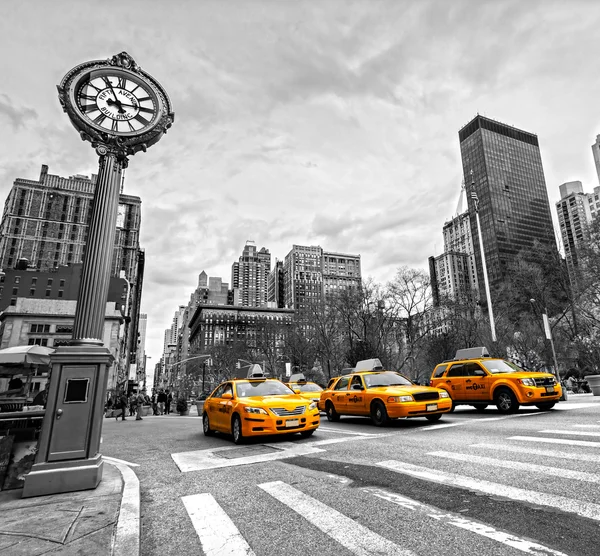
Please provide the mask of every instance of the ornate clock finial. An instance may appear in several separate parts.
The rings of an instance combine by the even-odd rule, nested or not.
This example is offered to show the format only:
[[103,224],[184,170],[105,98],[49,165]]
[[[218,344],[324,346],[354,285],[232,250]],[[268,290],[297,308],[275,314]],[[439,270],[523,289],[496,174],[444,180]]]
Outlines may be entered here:
[[127,52],[124,51],[108,59],[108,63],[113,66],[117,66],[137,72],[141,69],[134,60]]

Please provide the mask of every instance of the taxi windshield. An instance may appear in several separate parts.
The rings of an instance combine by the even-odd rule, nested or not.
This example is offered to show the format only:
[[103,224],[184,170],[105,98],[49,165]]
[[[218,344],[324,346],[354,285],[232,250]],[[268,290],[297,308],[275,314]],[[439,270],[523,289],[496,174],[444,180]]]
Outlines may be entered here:
[[303,384],[297,383],[292,385],[293,388],[296,389],[300,390],[302,392],[319,392],[323,390],[321,387],[316,384]]
[[507,373],[524,372],[524,370],[513,363],[499,359],[494,359],[490,360],[481,360],[480,362],[490,373],[495,374]]
[[263,396],[288,395],[295,393],[284,384],[277,380],[268,380],[264,381],[256,381],[240,382],[236,384],[236,392],[238,397]]
[[399,374],[392,372],[380,372],[382,373],[365,374],[363,377],[367,388],[383,387],[388,386],[404,386],[413,384],[410,381]]

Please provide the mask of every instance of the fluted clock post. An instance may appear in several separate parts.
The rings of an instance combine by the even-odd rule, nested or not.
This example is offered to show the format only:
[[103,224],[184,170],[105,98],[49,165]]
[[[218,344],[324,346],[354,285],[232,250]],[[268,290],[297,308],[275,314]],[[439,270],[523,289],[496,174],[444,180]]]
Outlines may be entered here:
[[59,347],[51,357],[52,370],[45,414],[35,462],[30,473],[25,476],[23,497],[35,496],[95,488],[102,478],[103,461],[99,450],[109,367],[114,363],[114,357],[104,343],[104,330],[122,174],[128,163],[128,157],[157,143],[175,121],[169,97],[157,80],[141,69],[127,53],[123,52],[107,60],[86,62],[73,68],[63,79],[58,88],[61,105],[83,140],[89,141],[99,156],[99,168],[75,314],[72,340],[69,345]]

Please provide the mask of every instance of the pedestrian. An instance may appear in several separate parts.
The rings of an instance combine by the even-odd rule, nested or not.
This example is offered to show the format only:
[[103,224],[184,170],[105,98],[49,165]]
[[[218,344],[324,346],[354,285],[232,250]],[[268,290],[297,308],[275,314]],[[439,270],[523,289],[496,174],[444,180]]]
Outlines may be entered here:
[[143,406],[145,402],[145,397],[143,393],[139,392],[136,398],[136,404],[137,408],[136,421],[141,420],[142,420],[142,412]]
[[166,397],[165,412],[167,415],[171,413],[171,403],[173,399],[173,397],[170,391],[166,389]]
[[167,397],[163,390],[161,389],[159,393],[157,398],[158,404],[158,410],[160,415],[164,415],[165,408],[165,404],[167,399]]
[[136,396],[132,391],[132,393],[129,398],[129,416],[134,416],[136,412],[136,408],[137,404]]
[[158,408],[158,397],[156,393],[153,388],[151,399],[151,403],[153,414],[154,416],[159,415]]
[[122,420],[126,420],[126,417],[125,417],[128,406],[128,400],[127,395],[123,391],[118,398],[117,401],[118,407],[120,407],[120,414],[117,410],[115,417],[118,422],[118,416],[122,416]]

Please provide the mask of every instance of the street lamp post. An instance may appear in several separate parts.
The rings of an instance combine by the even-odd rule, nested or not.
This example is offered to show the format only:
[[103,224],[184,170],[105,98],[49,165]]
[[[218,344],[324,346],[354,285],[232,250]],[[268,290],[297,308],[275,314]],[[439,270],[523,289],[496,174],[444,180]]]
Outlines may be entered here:
[[[488,274],[480,222],[479,213],[479,200],[475,188],[475,182],[473,177],[472,178],[470,197],[473,201],[475,210],[476,220],[482,264],[482,270],[484,281],[486,297],[489,315],[492,340],[495,344],[496,340],[496,334],[494,316],[490,290]],[[472,177],[474,172],[471,171]]]
[[[558,369],[558,365],[552,333],[548,317],[547,310],[545,307],[542,307],[541,315],[542,317],[545,336],[547,340],[549,340],[551,348],[553,359],[554,373],[557,380],[560,384],[560,378]],[[537,305],[536,299],[530,299],[530,303],[531,303],[535,309]]]

